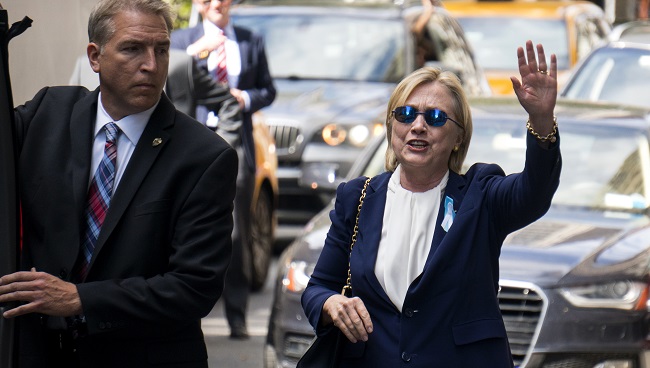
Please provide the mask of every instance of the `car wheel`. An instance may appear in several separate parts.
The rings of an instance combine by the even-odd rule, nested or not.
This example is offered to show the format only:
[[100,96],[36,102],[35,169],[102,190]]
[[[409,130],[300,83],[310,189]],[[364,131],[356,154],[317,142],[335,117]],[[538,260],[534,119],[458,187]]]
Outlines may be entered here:
[[265,284],[268,273],[270,262],[273,243],[272,220],[272,199],[267,191],[261,190],[254,209],[252,225],[251,224],[252,257],[251,261],[252,265],[252,269],[251,290],[256,291],[261,290]]

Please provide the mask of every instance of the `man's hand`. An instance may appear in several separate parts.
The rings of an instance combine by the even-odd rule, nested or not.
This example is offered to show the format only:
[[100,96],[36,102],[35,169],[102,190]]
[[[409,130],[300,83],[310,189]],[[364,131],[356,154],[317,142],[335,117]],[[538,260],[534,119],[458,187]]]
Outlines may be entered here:
[[236,99],[240,107],[240,109],[244,110],[245,106],[245,101],[241,90],[234,88],[230,88],[230,92],[232,96]]
[[0,278],[0,303],[17,302],[25,303],[5,312],[2,317],[11,318],[30,313],[39,313],[52,316],[67,317],[82,314],[81,302],[75,285],[44,272],[37,272],[33,268],[31,272],[18,272],[6,275]]
[[194,43],[187,47],[186,52],[190,55],[198,55],[204,52],[208,53],[214,50],[219,46],[225,42],[227,38],[223,35],[217,36],[210,36],[204,35]]

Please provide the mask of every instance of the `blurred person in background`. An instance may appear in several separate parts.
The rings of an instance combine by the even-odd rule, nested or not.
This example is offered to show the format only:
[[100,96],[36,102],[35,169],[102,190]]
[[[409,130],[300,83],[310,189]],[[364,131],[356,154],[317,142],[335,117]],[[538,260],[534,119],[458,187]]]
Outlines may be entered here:
[[[253,113],[271,104],[275,98],[276,92],[269,69],[262,37],[244,28],[233,25],[230,21],[230,10],[233,0],[194,0],[193,4],[197,7],[203,21],[196,26],[175,31],[172,35],[172,47],[186,51],[188,55],[195,57],[199,67],[208,70],[216,81],[229,86],[230,92],[237,100],[243,111],[243,123],[240,128],[238,139],[230,141],[237,151],[240,159],[235,202],[235,228],[232,235],[233,245],[233,253],[230,267],[227,274],[224,301],[225,312],[231,332],[230,337],[236,339],[245,339],[249,337],[246,324],[246,313],[250,289],[251,267],[251,205],[254,187],[255,163],[252,118]],[[219,128],[220,121],[217,115],[209,112],[204,106],[198,106],[196,118],[215,130]]]
[[170,57],[167,82],[164,91],[179,111],[183,112],[196,119],[196,109],[200,105],[217,115],[220,122],[217,128],[216,132],[230,143],[238,139],[240,129],[243,123],[243,116],[241,107],[227,86],[217,83],[207,70],[198,67],[195,59],[188,55],[184,51],[176,49],[169,49]]

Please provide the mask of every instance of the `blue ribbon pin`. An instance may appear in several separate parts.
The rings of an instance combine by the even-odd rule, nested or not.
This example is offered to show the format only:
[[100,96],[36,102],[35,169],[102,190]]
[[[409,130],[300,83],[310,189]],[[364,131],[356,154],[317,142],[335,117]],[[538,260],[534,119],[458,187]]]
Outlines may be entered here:
[[445,209],[443,221],[442,220],[441,226],[446,233],[449,229],[453,223],[455,217],[455,213],[453,207],[453,199],[446,195],[445,199],[445,203],[444,207]]

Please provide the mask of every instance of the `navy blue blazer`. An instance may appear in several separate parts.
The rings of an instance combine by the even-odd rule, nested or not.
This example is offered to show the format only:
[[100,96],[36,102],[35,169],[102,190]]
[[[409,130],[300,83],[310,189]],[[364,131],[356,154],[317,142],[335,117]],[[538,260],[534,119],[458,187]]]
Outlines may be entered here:
[[[440,225],[444,215],[444,200],[442,200],[431,248],[422,273],[410,284],[401,312],[392,304],[374,273],[380,239],[390,171],[371,180],[360,214],[358,238],[351,257],[352,292],[362,300],[369,312],[374,328],[367,342],[353,344],[346,339],[341,367],[482,367],[497,368],[513,366],[505,328],[498,304],[499,255],[503,241],[508,234],[531,223],[546,213],[559,182],[561,159],[558,142],[548,151],[540,147],[529,133],[527,140],[526,166],[522,173],[505,176],[503,170],[496,164],[474,164],[464,176],[451,172],[444,195],[453,199],[455,218],[447,233]],[[320,325],[323,304],[332,294],[339,293],[346,280],[349,249],[360,194],[365,178],[358,178],[338,186],[334,211],[330,212],[332,223],[321,254],[307,288],[302,296],[303,308],[317,334],[321,335],[336,327]]]
[[[249,169],[255,171],[255,154],[252,130],[252,114],[257,111],[271,104],[276,97],[276,90],[268,67],[263,38],[245,28],[234,26],[235,33],[241,56],[241,70],[237,87],[233,86],[248,93],[251,101],[250,110],[243,113],[244,120],[242,131],[242,144],[246,153],[246,159]],[[201,23],[194,27],[176,30],[171,35],[171,47],[184,50],[204,35],[203,25]],[[205,124],[209,110],[203,106],[198,106],[196,118]],[[207,57],[196,61],[198,66],[207,70]]]

